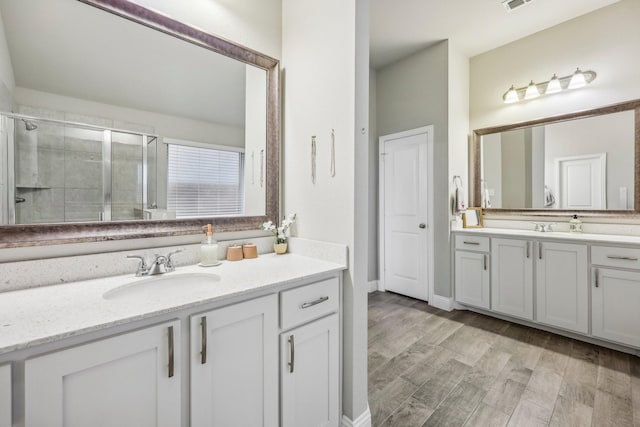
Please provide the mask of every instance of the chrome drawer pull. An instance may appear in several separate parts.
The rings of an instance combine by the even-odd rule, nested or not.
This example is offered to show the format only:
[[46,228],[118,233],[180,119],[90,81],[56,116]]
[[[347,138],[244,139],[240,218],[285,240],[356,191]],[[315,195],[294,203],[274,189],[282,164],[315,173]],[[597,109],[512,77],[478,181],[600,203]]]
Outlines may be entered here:
[[597,267],[594,271],[594,279],[595,287],[597,288],[599,287],[598,276],[598,271]]
[[542,260],[542,244],[540,241],[538,244],[539,254],[538,258],[541,260]]
[[325,296],[321,297],[316,300],[310,302],[306,302],[301,305],[302,310],[303,309],[311,307],[329,300],[329,298],[328,296]]
[[295,352],[294,335],[290,335],[289,339],[288,339],[290,346],[290,362],[288,363],[290,367],[289,372],[292,373],[294,372],[294,362]]
[[168,367],[168,377],[170,378],[174,376],[174,343],[173,326],[168,326],[168,351],[169,355],[168,356],[169,360]]
[[526,257],[527,259],[530,258],[530,243],[532,243],[528,241],[526,244]]
[[206,316],[202,316],[204,317],[201,317],[201,364],[206,364],[207,356],[207,320]]
[[480,244],[479,242],[475,242],[463,241],[464,244],[472,245],[476,245],[479,246]]
[[484,269],[486,272],[487,268],[487,255],[485,254],[483,258],[484,260]]
[[607,255],[607,258],[617,260],[623,260],[634,261],[638,261],[638,258],[634,257],[623,256],[613,255]]

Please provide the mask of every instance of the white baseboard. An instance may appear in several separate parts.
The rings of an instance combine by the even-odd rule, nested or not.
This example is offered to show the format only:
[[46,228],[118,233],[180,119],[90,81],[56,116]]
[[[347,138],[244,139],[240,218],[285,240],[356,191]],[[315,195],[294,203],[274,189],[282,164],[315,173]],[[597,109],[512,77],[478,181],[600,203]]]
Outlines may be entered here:
[[353,421],[345,415],[343,415],[342,422],[342,427],[372,427],[371,413],[368,405],[366,411],[361,414],[358,418]]
[[379,280],[368,281],[369,289],[369,293],[374,292],[379,290]]
[[452,305],[452,299],[450,298],[440,296],[436,295],[433,295],[433,296],[429,302],[429,305],[433,306],[440,309],[448,311],[452,311],[453,306]]

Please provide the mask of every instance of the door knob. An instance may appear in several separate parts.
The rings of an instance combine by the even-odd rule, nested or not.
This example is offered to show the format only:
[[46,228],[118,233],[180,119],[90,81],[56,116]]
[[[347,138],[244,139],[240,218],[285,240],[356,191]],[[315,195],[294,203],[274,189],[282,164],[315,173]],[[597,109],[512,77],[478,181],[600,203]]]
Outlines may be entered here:
[[420,223],[419,226],[419,228],[423,229],[426,228],[426,224],[424,223]]

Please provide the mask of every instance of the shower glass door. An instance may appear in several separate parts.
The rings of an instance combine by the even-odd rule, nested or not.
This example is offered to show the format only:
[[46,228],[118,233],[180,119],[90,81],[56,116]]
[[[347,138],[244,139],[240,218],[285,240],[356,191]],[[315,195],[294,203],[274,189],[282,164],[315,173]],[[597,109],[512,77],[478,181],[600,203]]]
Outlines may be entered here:
[[6,195],[5,203],[7,214],[4,223],[17,224],[29,224],[131,220],[142,219],[147,199],[147,167],[148,135],[114,130],[56,120],[27,118],[15,116],[10,120],[3,120],[7,124],[6,139],[7,155],[3,165],[6,170]]

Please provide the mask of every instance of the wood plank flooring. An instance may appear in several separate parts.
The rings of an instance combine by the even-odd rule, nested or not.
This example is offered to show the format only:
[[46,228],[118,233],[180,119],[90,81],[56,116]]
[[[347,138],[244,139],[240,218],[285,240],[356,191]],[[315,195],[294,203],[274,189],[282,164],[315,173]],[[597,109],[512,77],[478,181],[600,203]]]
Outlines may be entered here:
[[376,292],[369,294],[368,358],[369,362],[369,402],[374,426],[403,426],[527,427],[532,426],[576,427],[640,427],[640,358],[553,334],[467,311],[446,312],[429,306],[423,302],[391,293]]

